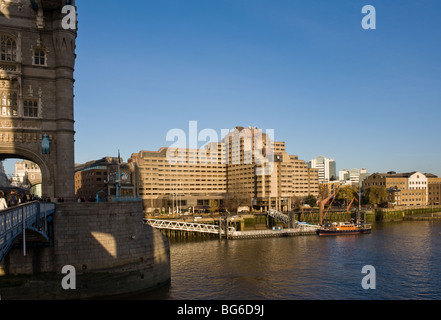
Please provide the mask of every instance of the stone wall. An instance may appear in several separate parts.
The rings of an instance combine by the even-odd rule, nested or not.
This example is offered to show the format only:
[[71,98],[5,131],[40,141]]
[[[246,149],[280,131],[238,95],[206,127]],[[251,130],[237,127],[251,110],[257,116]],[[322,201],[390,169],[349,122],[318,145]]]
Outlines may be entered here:
[[[141,201],[132,203],[75,203],[57,204],[57,211],[54,218],[54,245],[50,248],[28,248],[26,257],[23,256],[23,249],[12,250],[0,267],[0,296],[4,299],[82,299],[133,294],[170,283],[170,251],[168,239],[158,231],[143,223],[143,214]],[[62,274],[63,266],[74,266],[76,290],[66,290],[61,287],[63,278],[72,274]]]

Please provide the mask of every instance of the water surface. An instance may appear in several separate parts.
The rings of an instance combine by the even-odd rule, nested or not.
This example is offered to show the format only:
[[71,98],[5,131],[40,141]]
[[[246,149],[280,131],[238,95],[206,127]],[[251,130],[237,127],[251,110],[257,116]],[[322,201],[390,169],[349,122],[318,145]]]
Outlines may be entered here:
[[[313,236],[225,241],[215,240],[171,243],[171,263],[172,278],[169,286],[139,297],[145,299],[189,300],[355,300],[441,300],[441,222],[419,221],[376,223],[371,235],[332,236],[326,237]],[[376,289],[366,290],[362,288],[362,281],[366,274],[362,274],[362,268],[367,265],[374,266],[376,273]]]

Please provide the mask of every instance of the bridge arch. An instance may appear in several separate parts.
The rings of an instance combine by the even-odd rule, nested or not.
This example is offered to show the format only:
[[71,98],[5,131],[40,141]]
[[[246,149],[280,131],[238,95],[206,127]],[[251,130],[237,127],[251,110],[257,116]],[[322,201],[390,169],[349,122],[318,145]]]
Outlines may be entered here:
[[31,161],[37,164],[41,170],[42,182],[42,195],[49,197],[53,199],[55,194],[54,191],[54,178],[49,165],[48,162],[49,159],[44,159],[50,157],[47,155],[40,155],[28,148],[21,147],[16,145],[5,145],[1,144],[0,147],[0,161],[10,158],[18,158]]

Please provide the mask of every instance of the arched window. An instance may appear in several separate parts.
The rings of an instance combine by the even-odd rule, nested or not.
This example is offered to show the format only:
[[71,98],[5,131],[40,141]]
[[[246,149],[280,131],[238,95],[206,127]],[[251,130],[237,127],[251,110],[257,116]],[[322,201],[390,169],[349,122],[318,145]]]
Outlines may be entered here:
[[17,52],[17,48],[16,41],[11,37],[5,34],[1,34],[0,37],[0,60],[3,61],[16,61]]

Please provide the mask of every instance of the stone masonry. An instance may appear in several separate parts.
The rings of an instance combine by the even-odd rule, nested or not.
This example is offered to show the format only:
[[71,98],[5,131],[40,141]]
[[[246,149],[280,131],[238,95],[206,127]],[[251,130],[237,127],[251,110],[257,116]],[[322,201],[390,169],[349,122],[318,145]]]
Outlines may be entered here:
[[[1,285],[0,292],[2,299],[80,299],[113,296],[129,295],[164,285],[170,283],[170,268],[169,241],[162,233],[143,223],[142,202],[132,203],[94,203],[58,204],[53,226],[55,242],[53,248],[29,248],[25,258],[22,249],[14,249],[0,266]],[[76,290],[66,290],[62,289],[62,280],[67,274],[62,273],[63,266],[71,266],[75,268],[76,276]]]
[[[41,169],[43,181],[42,188],[43,195],[52,198],[74,199],[74,79],[76,30],[65,30],[61,24],[63,17],[62,9],[66,1],[44,0],[27,1],[19,0],[2,1],[0,8],[0,96],[0,159],[11,158],[22,158],[37,163]],[[42,147],[47,140],[50,146],[47,150]]]

